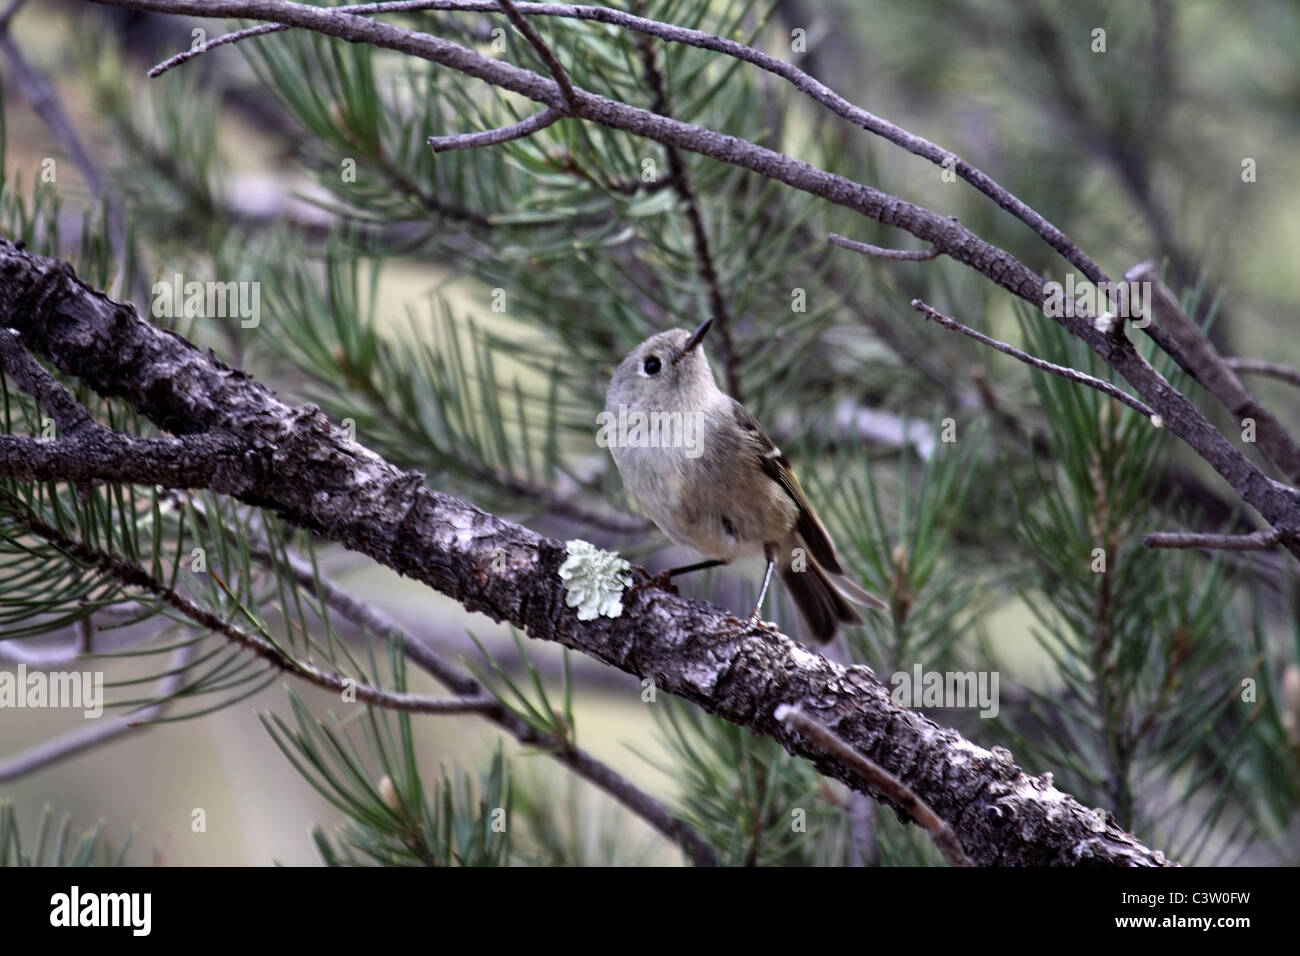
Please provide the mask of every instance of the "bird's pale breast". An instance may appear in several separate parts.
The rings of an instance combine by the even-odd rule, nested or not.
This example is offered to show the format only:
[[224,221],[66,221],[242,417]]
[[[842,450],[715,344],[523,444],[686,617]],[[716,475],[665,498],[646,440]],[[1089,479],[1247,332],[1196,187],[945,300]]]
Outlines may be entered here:
[[714,427],[706,415],[697,454],[693,458],[684,447],[638,447],[610,448],[625,484],[647,516],[677,543],[693,548],[706,558],[728,561],[762,555],[766,543],[779,544],[794,525],[798,507],[759,467],[755,449],[738,430]]

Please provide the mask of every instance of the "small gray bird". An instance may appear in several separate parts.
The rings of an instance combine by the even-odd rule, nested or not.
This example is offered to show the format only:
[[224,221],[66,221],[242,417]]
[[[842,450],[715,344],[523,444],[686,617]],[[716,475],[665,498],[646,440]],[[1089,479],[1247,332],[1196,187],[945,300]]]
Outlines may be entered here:
[[800,635],[825,644],[833,640],[841,623],[862,623],[851,602],[884,610],[889,606],[847,578],[830,539],[785,459],[753,416],[738,402],[719,389],[700,343],[712,324],[709,318],[691,332],[679,328],[654,335],[632,350],[616,369],[607,392],[601,445],[607,444],[627,489],[654,523],[675,542],[695,549],[709,560],[667,572],[667,577],[761,555],[768,561],[762,587],[748,626],[760,624],[763,601],[775,566],[800,615]]

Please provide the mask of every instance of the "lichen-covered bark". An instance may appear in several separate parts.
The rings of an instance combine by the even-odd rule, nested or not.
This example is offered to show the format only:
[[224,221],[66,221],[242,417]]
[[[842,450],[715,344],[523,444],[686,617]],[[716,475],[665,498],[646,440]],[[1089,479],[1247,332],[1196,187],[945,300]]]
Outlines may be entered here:
[[[289,407],[261,384],[176,335],[158,329],[77,280],[66,265],[27,253],[0,239],[0,322],[17,330],[25,347],[103,395],[122,399],[174,436],[203,436],[194,448],[220,464],[202,475],[205,486],[267,509],[447,594],[467,608],[523,628],[531,638],[554,641],[634,674],[721,717],[778,740],[789,752],[810,759],[822,773],[869,793],[853,771],[777,721],[773,713],[782,703],[795,705],[898,778],[952,827],[968,856],[979,865],[1166,865],[1165,858],[1119,828],[1110,814],[1088,809],[1044,779],[1025,775],[1004,749],[985,750],[894,702],[866,667],[845,668],[777,633],[736,634],[719,608],[652,589],[629,594],[622,617],[581,623],[565,602],[557,570],[566,557],[563,544],[426,487],[422,475],[398,469],[347,437],[313,406]],[[156,451],[165,465],[170,447],[138,441],[78,465],[77,480],[142,480]],[[22,475],[22,446],[0,446],[0,471]],[[160,466],[156,482],[190,484],[199,476],[172,463],[172,472]]]

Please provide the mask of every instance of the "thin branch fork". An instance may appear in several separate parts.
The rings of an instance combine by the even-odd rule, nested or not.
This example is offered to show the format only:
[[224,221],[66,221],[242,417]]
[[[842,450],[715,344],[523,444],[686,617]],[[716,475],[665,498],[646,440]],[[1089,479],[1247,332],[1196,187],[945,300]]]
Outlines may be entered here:
[[1071,368],[1058,365],[1030,355],[1023,351],[970,328],[933,308],[920,299],[913,299],[912,307],[940,325],[963,334],[995,350],[1011,356],[1028,365],[1097,390],[1139,412],[1157,425],[1163,424],[1158,415],[1142,402],[1103,380]]
[[1300,447],[1279,420],[1263,407],[1237,376],[1230,363],[1221,356],[1201,330],[1182,309],[1177,299],[1161,281],[1154,263],[1144,262],[1125,272],[1124,280],[1150,283],[1153,292],[1152,301],[1146,306],[1154,312],[1154,318],[1171,336],[1200,383],[1230,412],[1240,420],[1250,418],[1255,420],[1257,444],[1264,455],[1293,481],[1300,481]]
[[520,12],[518,8],[512,0],[497,0],[498,5],[516,29],[527,39],[544,63],[559,87],[564,102],[567,108],[571,109],[575,102],[574,89],[566,71],[554,54],[529,21]]

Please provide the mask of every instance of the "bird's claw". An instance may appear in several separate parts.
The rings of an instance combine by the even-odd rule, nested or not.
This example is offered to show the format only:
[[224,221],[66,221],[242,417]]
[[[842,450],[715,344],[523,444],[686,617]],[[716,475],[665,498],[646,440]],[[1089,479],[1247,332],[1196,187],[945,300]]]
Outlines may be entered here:
[[752,615],[743,621],[731,615],[727,615],[723,620],[730,626],[721,631],[719,636],[738,636],[750,634],[757,630],[775,634],[781,633],[779,626],[773,622],[764,622],[757,613]]
[[666,591],[675,595],[680,593],[672,581],[669,572],[663,571],[656,574],[652,574],[643,568],[638,567],[633,569],[638,580],[629,588],[629,593],[653,588]]

